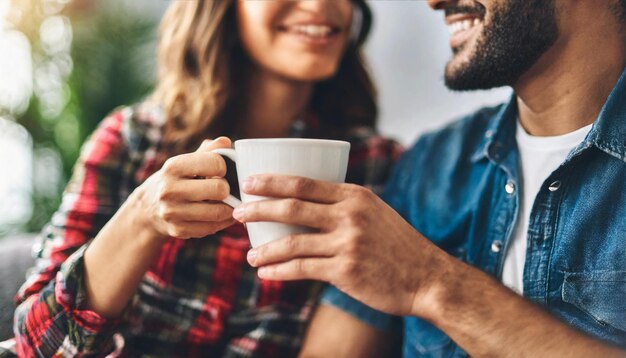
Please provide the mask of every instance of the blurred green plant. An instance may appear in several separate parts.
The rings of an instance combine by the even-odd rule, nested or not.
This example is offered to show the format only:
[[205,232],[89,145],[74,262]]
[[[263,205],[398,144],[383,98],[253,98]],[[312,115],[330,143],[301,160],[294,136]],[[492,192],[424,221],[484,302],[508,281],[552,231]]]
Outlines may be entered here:
[[28,37],[32,49],[34,91],[27,109],[22,113],[14,114],[18,123],[24,126],[33,138],[33,184],[32,199],[33,211],[23,230],[30,232],[39,231],[60,204],[61,193],[79,153],[81,145],[107,114],[118,106],[139,101],[151,91],[155,76],[155,42],[158,19],[128,8],[128,4],[122,0],[95,1],[91,0],[17,0],[17,6],[22,7],[20,20],[14,27]]

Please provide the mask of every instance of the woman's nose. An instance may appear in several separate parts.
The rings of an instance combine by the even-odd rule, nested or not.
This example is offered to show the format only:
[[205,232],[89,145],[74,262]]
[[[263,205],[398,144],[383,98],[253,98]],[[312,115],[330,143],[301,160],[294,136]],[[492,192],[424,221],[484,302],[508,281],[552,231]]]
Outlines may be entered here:
[[298,6],[304,9],[314,10],[312,11],[323,9],[328,6],[331,5],[335,5],[334,2],[349,2],[345,0],[336,1],[338,0],[318,0],[316,1],[298,1]]

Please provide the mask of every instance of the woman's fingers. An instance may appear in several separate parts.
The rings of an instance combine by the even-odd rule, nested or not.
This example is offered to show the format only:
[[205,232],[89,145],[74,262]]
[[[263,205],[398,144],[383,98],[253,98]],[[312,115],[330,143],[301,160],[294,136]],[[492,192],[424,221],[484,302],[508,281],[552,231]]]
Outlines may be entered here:
[[232,141],[226,137],[220,137],[214,140],[204,140],[196,152],[183,155],[173,158],[170,169],[174,175],[186,178],[202,178],[223,177],[226,172],[226,166],[223,158],[218,154],[213,153],[210,151],[220,148],[232,148]]
[[232,225],[236,222],[231,219],[221,221],[219,222],[178,222],[174,224],[170,224],[167,229],[167,232],[170,236],[181,239],[196,238],[200,238],[211,235]]
[[211,151],[220,148],[231,148],[232,146],[232,141],[227,137],[219,137],[214,140],[204,140],[196,152]]
[[196,152],[181,155],[168,159],[163,166],[163,170],[166,175],[168,175],[180,178],[196,178],[201,177],[205,178],[222,177],[226,174],[226,161],[218,154],[213,153],[209,151],[198,151]]
[[163,219],[168,222],[178,222],[182,221],[191,222],[201,222],[212,223],[230,220],[232,221],[232,215],[233,209],[228,205],[221,203],[197,202],[189,202],[177,205],[163,206],[160,214]]
[[225,179],[216,179],[176,179],[169,181],[161,187],[160,196],[161,200],[178,201],[189,201],[193,202],[202,201],[222,201],[230,194],[230,187],[228,183]]

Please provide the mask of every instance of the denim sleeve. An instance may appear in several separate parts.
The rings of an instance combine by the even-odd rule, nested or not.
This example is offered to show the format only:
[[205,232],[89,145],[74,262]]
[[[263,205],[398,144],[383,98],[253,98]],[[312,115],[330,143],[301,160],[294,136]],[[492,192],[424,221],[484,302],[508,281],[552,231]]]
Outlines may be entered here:
[[402,321],[401,317],[390,315],[376,310],[347,295],[333,286],[328,286],[324,291],[321,298],[321,303],[333,306],[353,316],[363,322],[381,331],[392,332],[401,330]]

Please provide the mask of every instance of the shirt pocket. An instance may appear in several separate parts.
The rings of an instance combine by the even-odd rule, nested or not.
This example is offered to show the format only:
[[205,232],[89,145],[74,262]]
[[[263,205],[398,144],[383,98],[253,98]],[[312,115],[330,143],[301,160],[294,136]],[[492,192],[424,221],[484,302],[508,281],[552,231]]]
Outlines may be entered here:
[[565,272],[562,294],[563,301],[573,305],[586,314],[593,318],[600,326],[604,327],[608,326],[626,333],[626,271],[593,271],[591,272]]
[[403,356],[414,357],[456,357],[457,349],[456,345],[445,333],[426,321],[413,317],[405,318],[405,332],[404,336],[405,342]]

